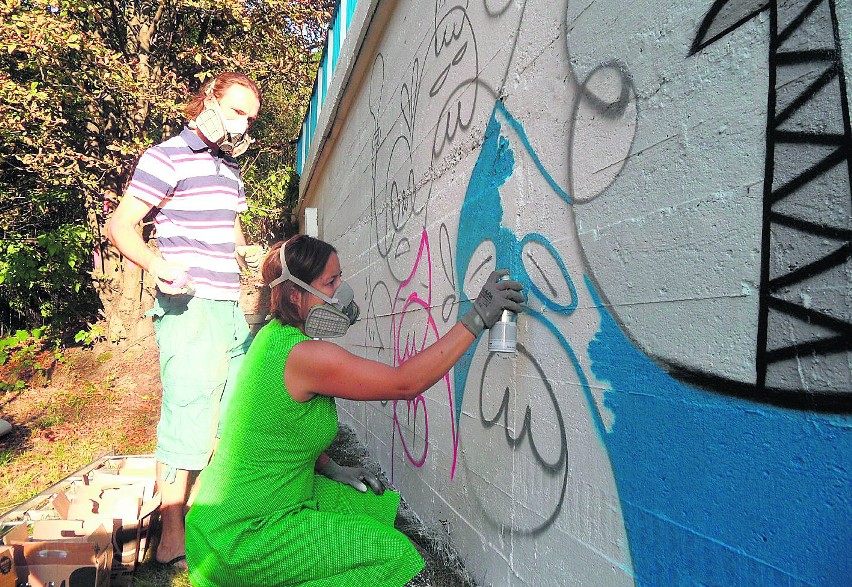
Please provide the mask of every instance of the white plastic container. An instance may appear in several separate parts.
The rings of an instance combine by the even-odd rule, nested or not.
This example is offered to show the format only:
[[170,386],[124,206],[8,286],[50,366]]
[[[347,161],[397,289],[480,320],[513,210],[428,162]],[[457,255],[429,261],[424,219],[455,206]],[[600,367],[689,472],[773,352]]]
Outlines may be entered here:
[[489,332],[489,352],[516,353],[517,337],[517,314],[508,310],[504,310],[499,321],[495,323]]

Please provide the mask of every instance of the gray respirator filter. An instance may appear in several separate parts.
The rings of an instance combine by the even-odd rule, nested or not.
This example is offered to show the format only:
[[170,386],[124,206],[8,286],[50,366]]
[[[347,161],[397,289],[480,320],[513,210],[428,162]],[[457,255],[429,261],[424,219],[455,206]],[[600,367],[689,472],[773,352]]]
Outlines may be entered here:
[[[305,334],[312,338],[330,338],[342,336],[347,332],[348,328],[356,322],[360,312],[359,308],[354,301],[354,292],[348,284],[344,281],[335,292],[334,298],[330,299],[321,295],[317,296],[324,299],[325,303],[312,307],[305,320]],[[319,292],[312,292],[316,296]]]

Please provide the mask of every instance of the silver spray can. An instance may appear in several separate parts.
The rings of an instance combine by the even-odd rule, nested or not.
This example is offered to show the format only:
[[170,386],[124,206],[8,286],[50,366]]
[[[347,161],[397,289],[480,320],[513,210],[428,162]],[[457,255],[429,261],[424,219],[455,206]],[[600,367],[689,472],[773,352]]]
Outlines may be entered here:
[[[494,324],[489,331],[489,352],[515,353],[517,342],[517,314],[509,310],[503,310],[499,321]],[[507,275],[504,280],[509,278]]]

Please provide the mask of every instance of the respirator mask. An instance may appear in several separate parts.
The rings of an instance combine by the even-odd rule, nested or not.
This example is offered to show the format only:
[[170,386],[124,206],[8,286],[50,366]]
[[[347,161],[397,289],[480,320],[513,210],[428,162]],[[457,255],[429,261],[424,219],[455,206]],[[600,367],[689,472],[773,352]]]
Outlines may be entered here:
[[208,140],[217,144],[222,151],[234,157],[242,155],[254,140],[248,134],[248,121],[244,118],[229,120],[225,119],[220,106],[213,92],[215,80],[206,91],[206,97],[204,101],[204,110],[190,123],[190,127],[199,129]]
[[342,336],[346,333],[349,327],[357,321],[360,310],[354,299],[354,291],[346,282],[342,282],[330,298],[290,273],[285,260],[285,249],[283,245],[280,249],[280,257],[282,269],[282,275],[269,284],[270,289],[279,284],[289,280],[321,299],[324,303],[312,307],[305,318],[304,329],[306,335],[312,338],[332,338]]

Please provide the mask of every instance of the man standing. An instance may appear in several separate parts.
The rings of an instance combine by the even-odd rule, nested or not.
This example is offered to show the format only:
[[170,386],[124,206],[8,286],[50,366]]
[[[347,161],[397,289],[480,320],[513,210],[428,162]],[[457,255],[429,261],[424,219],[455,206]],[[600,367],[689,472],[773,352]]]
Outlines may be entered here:
[[[159,350],[163,393],[156,451],[158,485],[162,500],[162,532],[155,560],[185,569],[184,521],[192,478],[210,462],[221,414],[225,408],[238,367],[252,339],[240,303],[240,263],[255,269],[261,260],[261,247],[247,246],[238,215],[247,208],[239,167],[234,158],[243,153],[251,142],[247,131],[260,110],[260,95],[256,84],[242,73],[225,72],[205,84],[184,109],[188,124],[180,134],[143,152],[131,181],[107,228],[110,239],[123,255],[152,274],[159,288],[152,314]],[[136,229],[153,208],[159,254],[148,247]]]

